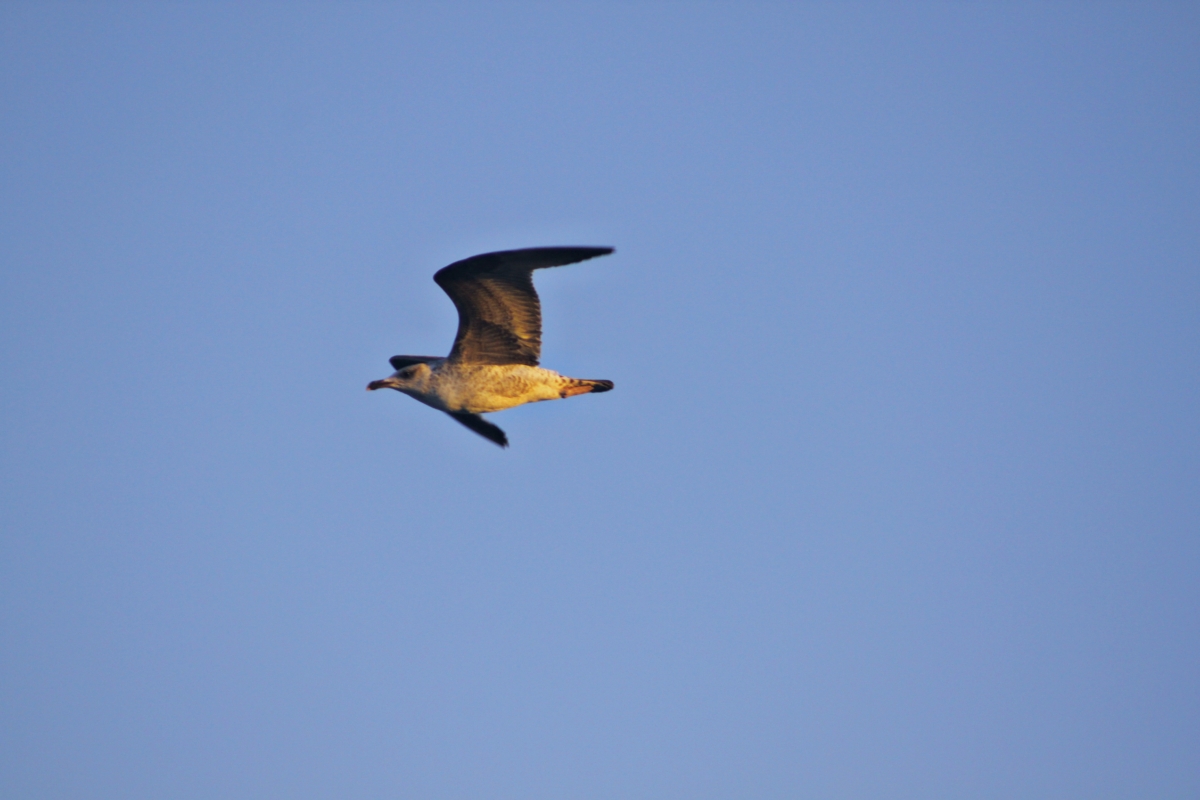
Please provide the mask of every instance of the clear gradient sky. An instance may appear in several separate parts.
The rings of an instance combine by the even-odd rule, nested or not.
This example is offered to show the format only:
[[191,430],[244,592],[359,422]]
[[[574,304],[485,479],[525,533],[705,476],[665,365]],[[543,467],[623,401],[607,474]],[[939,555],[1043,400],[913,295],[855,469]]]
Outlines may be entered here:
[[[1196,798],[1200,793],[1200,19],[1197,4],[243,4],[11,4],[0,6],[0,790],[4,798],[394,798],[444,800],[912,798]],[[513,445],[505,452],[405,396],[363,391],[396,353],[446,353],[457,318],[431,276],[441,265],[485,250],[554,244],[616,246],[614,256],[539,274],[548,368],[616,383],[616,391],[497,414]]]

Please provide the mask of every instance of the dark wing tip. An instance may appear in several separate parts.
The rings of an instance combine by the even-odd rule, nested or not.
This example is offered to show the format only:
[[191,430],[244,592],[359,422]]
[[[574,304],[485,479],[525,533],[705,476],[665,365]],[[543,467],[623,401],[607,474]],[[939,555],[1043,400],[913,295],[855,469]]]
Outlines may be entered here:
[[497,426],[485,420],[476,414],[467,413],[445,412],[450,416],[464,426],[503,448],[507,448],[509,444],[505,432]]
[[593,258],[607,255],[615,252],[615,248],[604,246],[554,246],[548,247],[527,248],[509,251],[501,251],[495,255],[507,256],[509,260],[537,262],[539,266],[559,266],[575,263]]
[[513,266],[534,269],[567,265],[610,254],[616,251],[613,247],[560,246],[556,247],[540,247],[490,252],[477,255],[455,262],[437,271],[433,279],[442,286],[444,280],[461,278],[470,274],[485,273],[495,269]]
[[566,249],[582,251],[586,253],[584,259],[607,255],[615,252],[615,248],[608,246],[596,246],[594,247],[555,248],[549,249]]

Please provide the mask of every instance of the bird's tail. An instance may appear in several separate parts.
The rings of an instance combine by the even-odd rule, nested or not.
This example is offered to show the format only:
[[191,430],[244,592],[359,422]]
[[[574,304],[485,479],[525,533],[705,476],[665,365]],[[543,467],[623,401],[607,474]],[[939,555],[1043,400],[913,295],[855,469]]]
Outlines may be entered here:
[[614,388],[613,381],[603,380],[579,379],[569,379],[567,383],[560,391],[560,397],[565,398],[586,393],[597,393],[606,392]]

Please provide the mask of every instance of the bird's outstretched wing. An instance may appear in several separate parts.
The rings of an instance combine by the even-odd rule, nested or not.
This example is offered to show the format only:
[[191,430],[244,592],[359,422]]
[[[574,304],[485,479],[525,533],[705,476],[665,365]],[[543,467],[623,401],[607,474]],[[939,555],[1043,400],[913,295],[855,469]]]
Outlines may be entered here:
[[495,252],[475,256],[452,264],[438,271],[433,278],[452,299],[459,313],[459,328],[448,360],[466,364],[520,364],[536,366],[539,362],[541,342],[541,318],[539,301],[532,282],[532,270],[570,264],[614,252],[610,247],[548,247]]
[[509,446],[505,432],[497,426],[485,420],[479,415],[468,413],[445,412],[451,417],[466,427],[505,449]]
[[396,355],[388,359],[394,370],[398,371],[408,366],[419,363],[429,363],[437,361],[441,361],[443,357],[425,356]]

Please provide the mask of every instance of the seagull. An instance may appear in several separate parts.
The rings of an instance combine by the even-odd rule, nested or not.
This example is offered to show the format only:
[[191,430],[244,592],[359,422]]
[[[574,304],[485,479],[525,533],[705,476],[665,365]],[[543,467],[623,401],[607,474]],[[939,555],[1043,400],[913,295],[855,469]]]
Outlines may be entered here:
[[392,388],[445,413],[469,429],[504,448],[509,446],[505,432],[479,415],[538,401],[562,399],[582,394],[612,390],[612,381],[570,378],[538,366],[541,346],[541,306],[532,281],[533,270],[572,264],[614,252],[612,247],[544,247],[486,253],[452,263],[435,273],[434,281],[447,293],[459,312],[459,325],[451,351],[447,357],[395,355],[389,361],[395,371],[391,376],[368,383],[367,390]]

